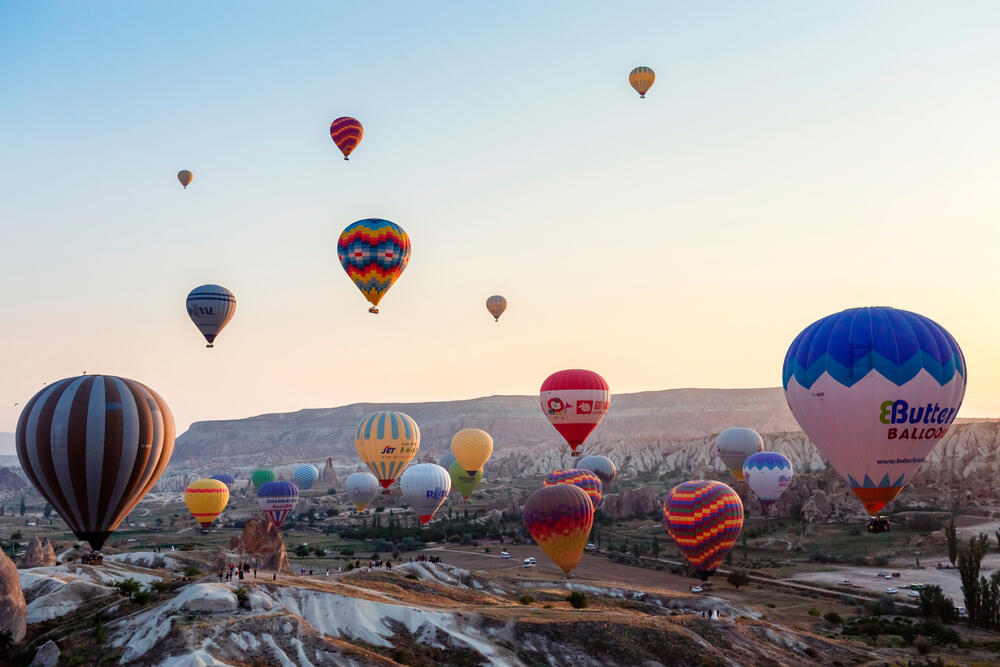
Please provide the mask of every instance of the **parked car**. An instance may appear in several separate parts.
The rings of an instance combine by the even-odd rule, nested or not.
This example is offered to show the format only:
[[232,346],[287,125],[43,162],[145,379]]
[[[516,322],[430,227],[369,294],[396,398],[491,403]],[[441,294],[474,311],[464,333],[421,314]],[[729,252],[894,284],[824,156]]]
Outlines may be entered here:
[[529,558],[525,558],[523,562],[523,567],[528,568],[534,566],[533,559]]
[[898,593],[898,589],[890,587],[886,589],[886,593],[889,594],[894,594]]
[[964,616],[968,613],[965,607],[956,607],[956,612],[957,612],[959,616]]
[[500,555],[501,559],[508,559],[511,557],[510,556],[509,552],[505,551],[501,551]]
[[690,590],[693,593],[699,593],[703,592],[703,588],[700,586],[692,586]]
[[592,543],[588,543],[585,548],[585,550],[590,551],[594,551],[598,550],[596,545]]
[[850,586],[852,581],[844,579],[838,581],[838,584],[844,586]]
[[912,590],[907,593],[908,597],[913,598],[920,598],[920,593],[921,592]]
[[531,557],[527,558],[531,565],[536,565],[537,561],[536,561],[535,557],[531,556]]

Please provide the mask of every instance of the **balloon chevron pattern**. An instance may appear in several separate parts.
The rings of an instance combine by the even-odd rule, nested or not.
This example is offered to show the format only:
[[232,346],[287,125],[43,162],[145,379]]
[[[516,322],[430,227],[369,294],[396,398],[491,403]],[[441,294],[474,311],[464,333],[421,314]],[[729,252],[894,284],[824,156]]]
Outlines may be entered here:
[[345,160],[349,160],[349,156],[358,145],[363,137],[364,132],[363,127],[357,119],[350,117],[339,117],[332,122],[330,128],[330,134],[332,139],[343,154]]
[[550,558],[567,574],[578,565],[593,524],[593,507],[591,501],[584,491],[571,484],[557,484],[552,486],[544,486],[531,494],[523,506],[523,517],[525,528]]
[[600,506],[603,499],[603,484],[600,478],[590,470],[580,469],[570,469],[568,470],[557,470],[550,473],[544,481],[544,486],[550,486],[558,484],[571,484],[583,490],[591,500],[595,512]]
[[743,505],[737,493],[725,483],[709,480],[686,481],[672,489],[663,505],[663,518],[667,530],[698,575],[705,580],[718,568],[735,543],[741,531],[744,517]]
[[378,313],[377,307],[385,294],[405,269],[410,259],[411,246],[409,237],[401,227],[389,221],[381,219],[363,219],[352,224],[343,231],[338,242],[338,256],[346,273],[373,306],[372,312]]

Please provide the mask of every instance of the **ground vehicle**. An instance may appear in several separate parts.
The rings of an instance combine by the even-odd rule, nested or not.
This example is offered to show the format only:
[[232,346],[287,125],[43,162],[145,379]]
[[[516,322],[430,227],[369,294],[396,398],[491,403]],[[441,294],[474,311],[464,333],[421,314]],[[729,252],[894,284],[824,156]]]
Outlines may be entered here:
[[525,558],[523,562],[523,567],[527,567],[525,568],[531,567],[535,565],[532,558]]
[[838,585],[847,586],[851,585],[851,584],[850,580],[843,579],[838,581]]
[[500,556],[501,559],[508,559],[511,557],[510,556],[509,552],[505,551],[501,551]]
[[889,594],[894,594],[898,593],[898,589],[889,587],[891,588],[886,588],[886,593]]
[[907,593],[908,597],[913,598],[919,598],[920,596],[920,592],[912,590]]
[[965,607],[956,607],[956,612],[957,612],[959,616],[964,616],[968,613]]
[[588,543],[585,548],[586,551],[594,551],[598,550],[596,545],[592,543]]
[[699,593],[703,592],[703,588],[700,586],[694,586],[690,589],[692,593]]

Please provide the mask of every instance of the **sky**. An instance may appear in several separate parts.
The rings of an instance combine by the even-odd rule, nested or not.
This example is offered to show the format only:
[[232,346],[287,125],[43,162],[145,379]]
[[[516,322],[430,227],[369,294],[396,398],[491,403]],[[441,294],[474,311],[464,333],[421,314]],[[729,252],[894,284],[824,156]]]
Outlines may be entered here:
[[[889,305],[929,315],[955,335],[967,358],[970,382],[961,416],[1000,416],[1000,323],[996,308],[1000,149],[1000,4],[994,2],[302,3],[65,3],[32,1],[0,3],[0,431],[14,431],[20,407],[47,382],[84,372],[117,374],[144,382],[166,398],[182,431],[193,421],[365,402],[445,400],[497,394],[534,394],[547,374],[569,366],[598,370],[616,393],[683,387],[778,387],[784,352],[797,333],[814,320],[850,306]],[[345,226],[366,216],[390,219],[409,232],[412,260],[375,315],[337,262],[336,241]],[[184,310],[187,291],[205,282],[227,285],[238,299],[236,316],[209,351]],[[332,118],[358,117],[366,135],[348,163],[327,135]],[[654,68],[657,81],[644,101],[626,83],[637,64]],[[499,292],[511,304],[497,325],[485,310],[485,298]],[[194,171],[194,184],[184,191],[174,176],[180,168]]]

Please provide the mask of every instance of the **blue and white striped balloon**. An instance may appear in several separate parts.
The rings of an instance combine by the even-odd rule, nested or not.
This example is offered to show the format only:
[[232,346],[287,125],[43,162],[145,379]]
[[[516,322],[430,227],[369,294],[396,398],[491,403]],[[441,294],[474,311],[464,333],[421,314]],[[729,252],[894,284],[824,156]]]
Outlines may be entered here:
[[784,492],[790,485],[793,475],[792,465],[789,459],[780,453],[772,452],[759,452],[751,455],[745,460],[742,470],[744,478],[750,488],[758,498],[766,511]]
[[309,490],[319,478],[320,473],[317,467],[311,464],[302,464],[295,468],[294,473],[294,479],[296,484],[300,490]]
[[208,342],[207,347],[212,348],[216,337],[234,316],[236,307],[236,299],[232,292],[224,287],[212,284],[207,284],[194,288],[187,297],[186,304],[188,315]]

